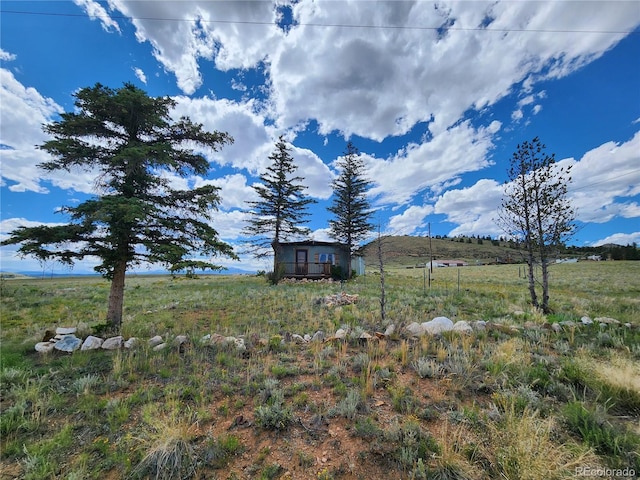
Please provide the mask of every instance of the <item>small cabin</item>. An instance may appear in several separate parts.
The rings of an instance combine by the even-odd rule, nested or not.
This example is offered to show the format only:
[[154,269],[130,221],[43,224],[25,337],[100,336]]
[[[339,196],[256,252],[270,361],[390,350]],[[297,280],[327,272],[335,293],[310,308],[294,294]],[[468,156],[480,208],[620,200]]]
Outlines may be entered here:
[[[288,278],[299,278],[316,279],[332,277],[332,267],[340,267],[341,274],[346,276],[348,271],[348,246],[337,242],[310,241],[290,242],[280,243],[280,263],[284,268],[284,276]],[[351,264],[351,271],[359,275],[364,274],[364,260],[362,256],[352,255]]]

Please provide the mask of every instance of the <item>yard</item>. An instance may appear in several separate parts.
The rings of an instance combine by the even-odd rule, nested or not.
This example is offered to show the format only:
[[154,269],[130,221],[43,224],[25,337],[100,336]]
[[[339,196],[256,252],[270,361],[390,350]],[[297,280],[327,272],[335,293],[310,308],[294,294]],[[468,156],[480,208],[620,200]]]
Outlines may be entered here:
[[[358,295],[358,303],[330,308],[316,300],[341,291],[341,283],[299,282],[268,286],[263,276],[204,276],[194,279],[134,275],[127,280],[122,336],[141,338],[138,348],[38,355],[32,348],[49,329],[75,325],[81,334],[101,335],[109,283],[97,277],[2,280],[0,396],[1,478],[222,478],[362,479],[379,478],[575,478],[579,472],[610,472],[609,478],[631,478],[640,471],[640,262],[583,262],[552,267],[551,305],[555,312],[547,318],[528,308],[526,282],[515,265],[434,269],[430,282],[425,270],[396,268],[386,271],[386,324],[380,321],[380,276],[370,271],[344,286],[346,293]],[[438,317],[469,321],[487,321],[515,329],[476,330],[473,334],[410,337],[401,326]],[[155,352],[145,341],[157,334],[170,341],[179,335],[188,335],[189,343]],[[341,327],[348,333],[343,339],[296,344],[290,336],[323,332],[329,338]],[[212,345],[201,342],[205,333],[244,338],[246,351],[224,343]],[[582,317],[616,319],[619,323],[582,325]],[[390,323],[397,327],[393,333],[378,336]],[[362,340],[363,331],[375,338]]]

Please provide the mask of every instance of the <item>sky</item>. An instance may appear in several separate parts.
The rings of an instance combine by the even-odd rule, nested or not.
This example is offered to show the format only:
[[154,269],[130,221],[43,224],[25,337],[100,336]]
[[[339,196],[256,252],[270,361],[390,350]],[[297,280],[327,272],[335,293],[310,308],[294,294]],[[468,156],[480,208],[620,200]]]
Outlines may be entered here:
[[[222,200],[213,223],[222,240],[239,247],[247,200],[257,199],[253,186],[260,179],[278,136],[285,135],[308,195],[318,202],[311,207],[311,239],[327,241],[333,180],[338,174],[336,163],[350,140],[360,151],[372,186],[368,198],[375,212],[372,219],[385,235],[505,235],[496,222],[509,162],[519,143],[539,137],[559,164],[573,166],[568,196],[577,213],[578,231],[569,243],[578,246],[640,242],[640,1],[599,1],[287,1],[4,1],[0,5],[0,240],[19,226],[56,225],[69,222],[58,210],[84,201],[96,195],[92,173],[42,172],[37,166],[50,158],[36,147],[49,140],[41,125],[58,120],[62,112],[74,111],[74,92],[99,83],[116,89],[129,81],[153,96],[172,96],[177,102],[174,117],[185,115],[209,130],[227,131],[236,142],[207,157],[212,169],[207,177],[172,178],[173,185],[187,188],[209,182],[219,187]],[[0,271],[14,271],[66,268],[16,256],[16,246],[0,247]],[[243,255],[240,263],[219,259],[223,265],[255,271],[269,265]],[[74,267],[76,273],[90,272],[97,262],[87,259]]]

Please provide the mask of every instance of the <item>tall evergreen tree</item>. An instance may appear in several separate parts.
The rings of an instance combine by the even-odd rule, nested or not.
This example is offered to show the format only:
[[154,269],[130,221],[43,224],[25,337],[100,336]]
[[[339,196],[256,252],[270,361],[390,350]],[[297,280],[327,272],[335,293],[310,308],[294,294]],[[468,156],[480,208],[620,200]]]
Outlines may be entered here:
[[332,203],[328,210],[335,215],[335,219],[329,220],[331,237],[348,246],[348,265],[347,278],[351,278],[351,257],[359,241],[363,239],[373,230],[374,225],[369,221],[373,213],[366,195],[371,183],[365,176],[365,165],[357,149],[352,143],[348,142],[343,157],[336,163],[341,173],[332,183],[334,195]]
[[84,88],[75,94],[76,112],[62,114],[61,120],[44,126],[44,130],[54,138],[39,147],[52,155],[53,159],[38,165],[45,171],[87,171],[96,173],[96,188],[101,194],[74,207],[68,206],[61,210],[70,217],[70,224],[52,227],[45,226],[17,228],[3,244],[21,244],[19,252],[24,255],[32,255],[41,260],[56,259],[68,264],[87,257],[97,257],[102,261],[95,269],[111,281],[106,321],[114,332],[121,327],[124,297],[125,275],[129,267],[144,262],[165,264],[173,271],[222,268],[206,260],[193,259],[195,255],[236,257],[231,246],[219,240],[217,232],[209,223],[220,201],[217,187],[207,186],[185,190],[174,190],[163,174],[169,173],[181,176],[204,175],[209,171],[209,163],[204,156],[191,150],[188,146],[197,145],[215,150],[234,140],[225,133],[204,131],[201,126],[184,117],[173,122],[169,112],[177,103],[171,98],[152,98],[132,84],[125,83],[123,87],[115,90],[98,84],[91,88]]
[[268,256],[273,250],[274,260],[273,268],[274,276],[277,283],[280,261],[280,243],[297,236],[304,236],[309,234],[309,228],[300,226],[308,222],[308,215],[307,206],[317,202],[303,194],[306,188],[302,183],[304,177],[294,176],[297,169],[289,148],[281,135],[275,145],[275,149],[269,157],[271,163],[264,174],[260,175],[261,183],[252,186],[261,200],[248,202],[250,215],[247,224],[243,230],[243,235],[247,237],[248,251],[258,257]]
[[[546,313],[550,313],[549,300],[549,265],[553,254],[575,231],[575,212],[567,196],[567,186],[571,179],[569,175],[572,167],[560,168],[556,166],[554,153],[550,156],[545,153],[545,145],[536,137],[532,141],[520,144],[511,159],[504,191],[499,221],[502,227],[510,237],[523,244],[526,251],[526,260],[528,268],[528,283],[532,305]],[[542,289],[540,299],[536,288],[540,276]],[[537,275],[538,266],[542,274]]]

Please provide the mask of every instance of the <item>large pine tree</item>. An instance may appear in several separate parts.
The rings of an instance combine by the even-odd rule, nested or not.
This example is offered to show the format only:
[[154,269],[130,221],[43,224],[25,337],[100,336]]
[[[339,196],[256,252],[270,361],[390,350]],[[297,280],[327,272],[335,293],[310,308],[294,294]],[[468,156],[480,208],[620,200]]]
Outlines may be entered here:
[[243,230],[243,234],[247,239],[248,251],[258,257],[264,257],[270,255],[272,250],[274,257],[273,269],[275,282],[279,279],[280,251],[280,243],[295,237],[301,237],[309,234],[309,228],[301,226],[308,222],[308,205],[317,202],[303,194],[307,187],[302,184],[304,178],[295,175],[297,168],[291,155],[289,147],[281,135],[275,145],[275,149],[269,157],[271,163],[260,177],[260,183],[252,186],[261,200],[247,202],[249,206],[247,224]]
[[337,164],[340,174],[332,183],[334,194],[332,205],[327,209],[336,216],[329,221],[331,237],[348,246],[348,268],[347,277],[351,278],[351,257],[359,241],[365,238],[373,230],[374,225],[369,221],[373,213],[366,193],[370,187],[371,183],[365,176],[365,165],[357,148],[349,141],[344,154]]
[[86,257],[96,257],[102,261],[95,269],[111,281],[106,321],[114,332],[120,330],[122,319],[126,270],[132,266],[143,262],[164,264],[173,271],[200,269],[221,269],[206,258],[219,255],[237,258],[231,246],[219,240],[217,232],[210,223],[220,201],[217,187],[207,186],[185,190],[174,189],[164,176],[166,172],[184,177],[207,174],[210,165],[205,157],[189,148],[196,145],[214,150],[234,140],[225,133],[204,131],[201,126],[184,117],[177,121],[171,120],[170,111],[177,103],[169,97],[153,98],[127,82],[123,87],[115,90],[98,84],[91,88],[83,88],[75,94],[76,112],[62,114],[61,120],[44,126],[44,130],[54,138],[38,147],[50,153],[53,159],[38,166],[47,171],[87,171],[96,174],[95,184],[99,195],[74,207],[63,207],[62,212],[70,217],[70,224],[52,227],[45,226],[17,228],[3,244],[20,244],[19,253],[34,256],[40,260],[55,259],[71,264]]

